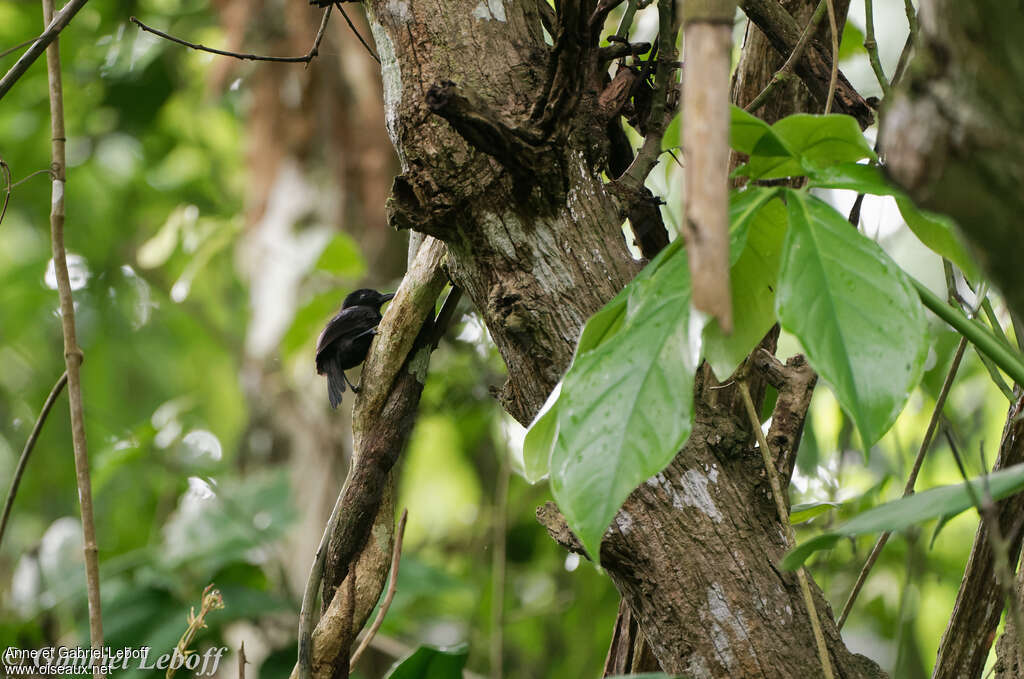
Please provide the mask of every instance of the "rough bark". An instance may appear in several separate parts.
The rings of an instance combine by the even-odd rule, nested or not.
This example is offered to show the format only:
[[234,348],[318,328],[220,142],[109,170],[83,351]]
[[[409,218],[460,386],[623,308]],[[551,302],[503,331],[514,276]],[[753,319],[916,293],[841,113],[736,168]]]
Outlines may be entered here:
[[[529,422],[566,368],[583,322],[626,283],[639,267],[626,252],[619,209],[599,176],[607,161],[607,121],[599,104],[604,75],[596,65],[595,3],[562,1],[552,50],[543,44],[537,5],[532,2],[447,3],[370,0],[368,8],[383,65],[386,121],[403,166],[388,203],[392,225],[419,230],[445,241],[449,250],[448,272],[477,307],[508,366],[509,378],[499,397],[519,422]],[[786,546],[746,423],[734,389],[710,389],[710,375],[703,373],[697,393],[697,421],[691,441],[669,468],[633,493],[602,545],[602,561],[664,669],[697,677],[805,677],[819,665],[807,617],[794,578],[773,568]],[[875,665],[846,651],[828,615],[823,615],[833,661],[841,677],[877,677]],[[819,612],[829,610],[818,591]]]
[[979,261],[1000,288],[1017,318],[1024,318],[1024,272],[1015,248],[1009,246],[1021,242],[1020,216],[1024,211],[1024,117],[1019,94],[1024,84],[1024,55],[1021,45],[1024,23],[1022,2],[932,0],[921,3],[919,40],[916,55],[883,116],[882,141],[889,172],[922,207],[953,216],[974,248]]

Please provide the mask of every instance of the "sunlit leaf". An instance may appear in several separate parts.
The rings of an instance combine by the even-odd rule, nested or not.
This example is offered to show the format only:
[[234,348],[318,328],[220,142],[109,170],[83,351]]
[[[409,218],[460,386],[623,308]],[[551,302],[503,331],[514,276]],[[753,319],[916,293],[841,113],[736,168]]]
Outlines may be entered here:
[[564,379],[557,414],[557,431],[550,461],[551,489],[569,525],[592,554],[598,554],[602,535],[628,494],[640,483],[662,469],[671,460],[689,435],[692,416],[692,382],[697,363],[702,322],[690,312],[690,285],[685,252],[676,242],[667,247],[626,289],[626,311],[617,332],[589,351],[579,353]]
[[841,506],[843,503],[831,502],[813,502],[793,505],[790,510],[790,523],[795,525],[809,520],[817,516],[821,515]]
[[784,328],[799,338],[812,365],[831,386],[840,404],[856,423],[866,448],[873,444],[888,430],[921,377],[927,352],[926,322],[918,296],[905,274],[878,245],[857,231],[828,204],[803,192],[787,191],[789,230],[783,250],[776,303],[778,317]]
[[772,131],[790,153],[784,155],[779,152],[774,141],[767,143],[768,136],[762,137],[754,147],[749,164],[749,173],[752,178],[766,179],[800,175],[839,163],[854,162],[867,158],[874,159],[877,157],[864,137],[857,123],[852,117],[844,115],[832,115],[824,116],[805,114],[787,116],[772,126]]

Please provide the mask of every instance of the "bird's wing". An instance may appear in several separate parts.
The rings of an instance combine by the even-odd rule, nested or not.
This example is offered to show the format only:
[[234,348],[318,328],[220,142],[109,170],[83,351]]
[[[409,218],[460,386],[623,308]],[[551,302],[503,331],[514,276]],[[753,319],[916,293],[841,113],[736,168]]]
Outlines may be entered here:
[[347,339],[352,340],[373,330],[381,320],[381,316],[378,311],[372,308],[363,306],[348,307],[335,315],[319,335],[316,347],[316,353],[318,360],[321,353],[330,345],[340,339]]

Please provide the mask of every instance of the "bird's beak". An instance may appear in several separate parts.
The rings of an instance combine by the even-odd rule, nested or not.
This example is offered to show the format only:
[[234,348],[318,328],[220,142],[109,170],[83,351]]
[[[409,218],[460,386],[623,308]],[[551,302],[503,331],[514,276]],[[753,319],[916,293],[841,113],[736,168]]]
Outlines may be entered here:
[[396,293],[386,293],[388,294],[383,294],[381,297],[381,304],[382,304],[391,300],[394,298]]

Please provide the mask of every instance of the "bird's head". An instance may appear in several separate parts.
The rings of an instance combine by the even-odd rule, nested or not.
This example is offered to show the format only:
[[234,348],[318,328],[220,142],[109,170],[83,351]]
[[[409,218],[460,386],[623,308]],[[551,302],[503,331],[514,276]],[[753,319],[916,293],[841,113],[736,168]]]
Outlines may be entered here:
[[378,309],[385,303],[389,301],[395,296],[394,293],[381,293],[371,289],[360,289],[349,294],[344,300],[342,306],[343,309],[355,306],[366,306]]

